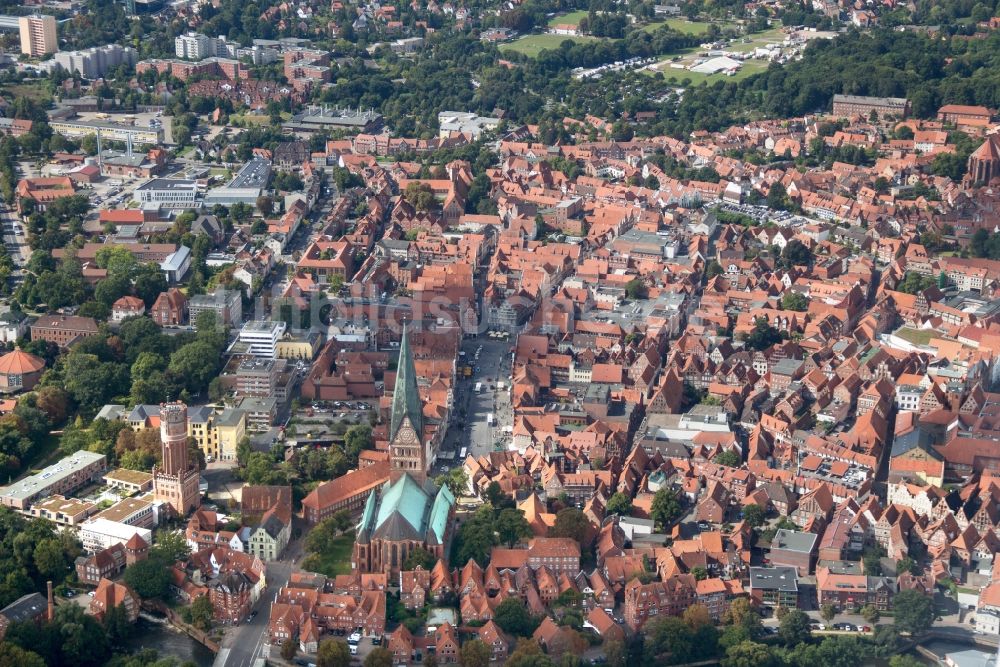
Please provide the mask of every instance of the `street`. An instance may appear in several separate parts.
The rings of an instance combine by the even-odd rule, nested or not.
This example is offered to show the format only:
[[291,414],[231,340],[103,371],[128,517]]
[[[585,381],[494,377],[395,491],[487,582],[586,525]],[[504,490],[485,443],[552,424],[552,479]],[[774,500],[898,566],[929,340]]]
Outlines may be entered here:
[[[495,444],[505,440],[505,429],[513,427],[513,417],[510,404],[510,364],[511,344],[509,340],[495,340],[484,335],[476,339],[469,339],[463,342],[462,349],[465,353],[460,363],[467,364],[479,369],[471,378],[461,379],[456,386],[455,411],[456,416],[445,441],[445,448],[459,453],[462,447],[467,447],[469,454],[478,457],[493,451]],[[494,425],[490,426],[487,419],[491,412],[494,416]],[[498,389],[498,381],[504,383],[504,389]],[[455,464],[460,465],[464,462],[456,457]],[[475,354],[482,347],[477,361]],[[475,391],[478,384],[481,391]]]
[[258,612],[255,618],[248,623],[244,623],[237,628],[229,628],[221,644],[222,649],[216,657],[213,667],[251,667],[255,659],[260,656],[265,641],[271,606],[275,599],[279,590],[287,584],[294,566],[302,554],[302,540],[292,540],[284,553],[281,560],[267,563],[267,585],[253,609]]

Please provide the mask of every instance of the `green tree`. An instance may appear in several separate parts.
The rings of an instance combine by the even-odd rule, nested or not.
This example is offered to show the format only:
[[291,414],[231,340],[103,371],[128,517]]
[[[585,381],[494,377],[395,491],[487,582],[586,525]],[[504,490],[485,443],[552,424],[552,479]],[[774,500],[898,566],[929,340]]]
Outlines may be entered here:
[[461,663],[462,667],[489,667],[491,659],[491,650],[484,642],[478,639],[469,640],[462,644],[461,649]]
[[791,647],[804,642],[808,642],[811,638],[810,619],[804,612],[797,610],[791,610],[781,619],[779,629],[779,634],[785,645]]
[[438,559],[431,553],[425,549],[418,547],[408,553],[407,559],[403,562],[402,569],[407,570],[414,570],[419,566],[426,570],[433,568]]
[[157,558],[149,558],[139,561],[127,567],[124,572],[123,577],[124,582],[142,599],[166,598],[169,592],[170,574],[166,563]]
[[769,189],[766,199],[767,206],[772,209],[777,210],[788,210],[791,205],[786,189],[780,182],[776,182]]
[[518,597],[509,597],[501,602],[494,611],[493,620],[506,632],[519,637],[528,637],[532,635],[542,620],[532,616],[522,600]]
[[193,600],[190,606],[190,611],[193,625],[205,633],[211,629],[214,612],[210,598],[206,595],[200,595]]
[[329,639],[324,639],[319,645],[317,652],[317,667],[348,667],[351,663],[351,656],[347,643],[341,640]]
[[678,494],[674,489],[667,487],[663,487],[655,493],[651,506],[651,517],[661,531],[662,530],[680,516],[682,512],[682,508]]
[[743,520],[751,527],[758,527],[764,524],[766,520],[766,514],[763,508],[753,502],[743,507]]
[[392,667],[393,659],[392,653],[385,648],[376,647],[368,654],[363,662],[363,667]]
[[782,341],[780,333],[775,327],[771,326],[765,317],[757,317],[754,328],[746,339],[746,344],[749,349],[761,351],[769,348]]
[[645,300],[648,296],[648,289],[644,281],[638,278],[629,280],[625,287],[628,298],[632,300]]
[[828,623],[832,621],[836,615],[837,611],[835,607],[831,604],[825,604],[820,607],[820,612],[821,618]]
[[4,667],[46,667],[46,663],[41,656],[32,651],[24,649],[13,643],[8,641],[0,642],[0,664]]
[[742,459],[739,453],[733,450],[726,450],[716,455],[712,460],[712,462],[724,466],[736,468],[740,467],[742,463]]
[[905,590],[900,592],[895,596],[893,604],[896,629],[916,635],[922,634],[929,630],[934,620],[934,611],[932,599],[915,590]]
[[509,547],[513,547],[524,539],[529,538],[532,534],[531,527],[524,515],[520,510],[513,508],[506,508],[501,510],[496,519],[496,527],[500,543],[505,544]]
[[860,612],[867,622],[874,625],[880,620],[880,613],[876,606],[872,604],[866,604],[861,608]]
[[570,538],[578,542],[582,545],[589,540],[592,528],[590,522],[582,511],[574,507],[569,507],[561,510],[557,513],[554,525],[550,530],[551,537],[565,537]]
[[726,650],[726,656],[721,662],[722,667],[770,667],[780,665],[780,661],[767,645],[754,642],[748,640],[730,647]]
[[896,561],[896,569],[897,575],[906,572],[917,576],[921,574],[921,569],[918,563],[912,558],[908,556]]
[[606,507],[607,513],[622,516],[627,516],[631,514],[632,510],[632,502],[630,497],[626,494],[622,492],[615,492],[608,500]]
[[466,494],[468,489],[469,482],[468,475],[463,467],[459,467],[452,469],[446,473],[437,477],[434,482],[440,487],[446,485],[453,496],[457,498]]
[[809,306],[809,299],[804,295],[798,292],[790,291],[786,291],[782,298],[782,308],[785,310],[801,312],[807,311]]
[[298,641],[297,637],[292,637],[287,639],[281,644],[280,653],[281,657],[287,661],[290,661],[294,659],[298,650]]

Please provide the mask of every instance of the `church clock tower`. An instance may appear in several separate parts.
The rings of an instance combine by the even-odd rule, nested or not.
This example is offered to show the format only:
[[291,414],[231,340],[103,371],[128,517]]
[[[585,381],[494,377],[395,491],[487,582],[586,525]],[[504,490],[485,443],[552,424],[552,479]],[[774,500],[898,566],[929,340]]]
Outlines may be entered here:
[[429,463],[423,429],[424,425],[421,399],[419,394],[414,363],[410,346],[408,328],[404,323],[392,403],[389,433],[390,469],[390,479],[394,482],[405,474],[409,474],[421,484],[426,480]]

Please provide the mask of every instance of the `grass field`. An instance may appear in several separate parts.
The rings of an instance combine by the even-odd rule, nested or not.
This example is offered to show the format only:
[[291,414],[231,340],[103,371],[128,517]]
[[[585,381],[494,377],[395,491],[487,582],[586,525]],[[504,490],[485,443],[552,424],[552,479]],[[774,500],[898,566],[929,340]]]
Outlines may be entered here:
[[[688,70],[679,70],[671,69],[667,66],[660,70],[668,81],[673,77],[679,85],[685,79],[689,80],[688,86],[697,86],[704,82],[713,82],[719,80],[728,80],[737,81],[766,70],[769,63],[761,60],[747,60],[734,76],[727,76],[721,73],[711,74],[696,73]],[[648,73],[655,73],[648,70],[643,70]]]
[[34,101],[38,101],[50,99],[50,96],[47,90],[44,82],[32,82],[28,83],[13,84],[3,87],[3,95],[12,99],[19,97],[26,97]]
[[896,336],[916,345],[927,345],[936,334],[936,332],[928,330],[918,330],[907,327],[903,327],[895,332]]
[[568,40],[575,42],[582,42],[595,40],[597,38],[586,36],[573,36],[546,34],[531,34],[520,38],[511,43],[502,45],[500,51],[513,51],[521,53],[529,57],[536,57],[542,50],[551,49],[557,49],[563,41]]
[[343,574],[351,574],[351,557],[355,536],[354,532],[350,531],[334,539],[331,550],[321,554],[317,553],[308,555],[302,565],[310,571],[317,572],[332,577]]
[[[688,79],[690,85],[695,86],[705,82],[712,82],[720,80],[740,80],[764,71],[768,68],[769,63],[762,60],[746,60],[736,74],[731,77],[721,73],[713,74],[705,74],[693,72],[687,69],[671,69],[669,65],[673,58],[680,56],[680,62],[689,68],[693,63],[699,49],[693,48],[664,56],[660,63],[656,65],[656,70],[642,70],[648,74],[654,74],[659,70],[668,80],[674,77],[679,85],[683,80]],[[748,37],[750,41],[740,41],[728,45],[722,50],[741,53],[745,53],[769,44],[780,43],[784,37],[779,25],[766,31],[753,34]]]
[[683,19],[676,18],[674,19],[669,19],[652,23],[642,29],[647,32],[653,32],[662,26],[667,25],[676,31],[692,35],[703,34],[707,31],[710,24],[706,22],[690,21]]
[[581,20],[588,16],[588,11],[579,10],[577,11],[570,12],[563,14],[558,14],[548,21],[548,26],[553,26],[561,24],[578,26]]

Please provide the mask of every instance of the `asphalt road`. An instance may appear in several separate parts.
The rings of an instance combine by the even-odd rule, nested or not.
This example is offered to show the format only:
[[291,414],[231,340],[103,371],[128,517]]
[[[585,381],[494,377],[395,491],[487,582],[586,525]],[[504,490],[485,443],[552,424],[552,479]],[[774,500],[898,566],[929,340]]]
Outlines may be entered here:
[[222,642],[222,649],[217,656],[212,667],[251,667],[255,659],[260,656],[265,641],[271,606],[275,599],[280,588],[287,584],[295,562],[302,556],[301,539],[291,542],[281,561],[267,563],[267,586],[253,609],[258,612],[256,617],[250,622],[228,630]]
[[[484,336],[477,339],[470,339],[463,344],[463,349],[466,353],[466,362],[480,369],[471,379],[461,381],[459,387],[460,395],[456,401],[456,411],[466,410],[464,418],[460,414],[459,419],[464,424],[459,428],[454,428],[448,439],[457,438],[459,447],[468,447],[470,454],[479,457],[492,451],[496,442],[503,440],[504,428],[513,426],[513,416],[510,408],[509,393],[511,381],[510,365],[511,343],[507,341],[498,341]],[[491,427],[487,420],[490,413],[494,414],[495,424]],[[506,385],[504,390],[497,390],[498,380]],[[475,361],[475,352],[482,346],[479,359]],[[475,391],[475,385],[482,384],[480,393]]]

